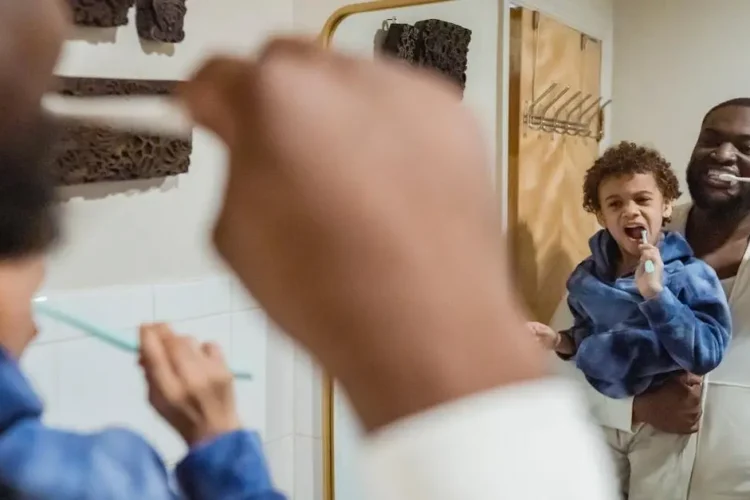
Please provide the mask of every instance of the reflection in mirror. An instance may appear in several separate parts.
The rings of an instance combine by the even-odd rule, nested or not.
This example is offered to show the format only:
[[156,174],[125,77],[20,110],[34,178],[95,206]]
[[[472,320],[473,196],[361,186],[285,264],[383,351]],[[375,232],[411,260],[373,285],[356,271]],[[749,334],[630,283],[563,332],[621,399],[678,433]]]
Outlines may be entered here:
[[[608,426],[633,432],[623,435],[637,442],[644,435],[641,453],[631,453],[630,498],[687,498],[691,500],[750,497],[750,439],[744,430],[750,420],[750,318],[746,312],[750,294],[745,264],[750,256],[747,243],[750,236],[750,189],[747,184],[718,180],[718,173],[725,172],[744,177],[750,176],[750,126],[749,73],[736,69],[736,63],[745,59],[745,48],[750,40],[743,22],[750,13],[750,5],[740,1],[722,4],[670,1],[655,3],[641,0],[614,2],[614,83],[613,142],[626,140],[653,147],[670,162],[685,192],[673,215],[670,229],[684,234],[695,255],[716,272],[722,283],[706,293],[715,278],[702,282],[706,304],[723,301],[724,292],[731,307],[732,339],[727,347],[719,341],[718,330],[704,327],[718,315],[717,308],[700,309],[692,305],[696,318],[690,325],[694,336],[692,348],[709,363],[705,366],[684,366],[688,371],[703,372],[720,362],[702,383],[703,417],[699,420],[701,389],[684,383],[667,382],[634,399],[632,415],[636,420],[630,429],[630,404],[620,404],[596,397],[594,403]],[[674,431],[699,430],[698,434],[648,441],[649,427]],[[636,481],[632,473],[644,473],[641,481]]]
[[[366,58],[391,57],[416,66],[430,69],[454,84],[463,96],[463,102],[473,110],[487,139],[490,161],[488,165],[488,182],[494,176],[495,165],[496,137],[498,133],[498,102],[502,87],[498,79],[498,47],[500,20],[500,3],[494,0],[473,0],[464,2],[443,2],[383,9],[356,13],[344,19],[333,32],[330,42],[332,48]],[[341,390],[334,388],[332,407],[334,446],[332,453],[333,493],[336,500],[353,500],[367,497],[362,490],[355,457],[362,435],[358,422]]]
[[[750,440],[744,430],[750,420],[750,318],[742,304],[750,300],[746,263],[750,258],[750,185],[725,176],[750,177],[750,74],[740,70],[748,40],[744,23],[750,7],[741,2],[710,3],[677,1],[615,0],[567,3],[539,0],[492,2],[469,1],[360,13],[344,20],[332,35],[332,47],[368,57],[382,50],[413,64],[419,57],[410,41],[420,20],[439,19],[470,29],[463,101],[475,111],[498,158],[495,179],[506,216],[518,289],[533,319],[554,328],[545,330],[554,339],[563,338],[563,354],[574,354],[586,338],[592,346],[611,333],[612,344],[602,340],[593,357],[579,351],[572,362],[554,361],[560,373],[579,380],[612,451],[624,499],[704,500],[750,497]],[[333,396],[335,494],[338,500],[363,498],[353,463],[361,434],[344,397],[336,389]],[[596,284],[592,299],[580,288],[570,287],[571,306],[566,299],[568,278],[591,253],[588,240],[599,233],[612,271],[608,281],[589,271]],[[641,228],[660,251],[640,261]],[[568,338],[556,334],[573,326],[575,317],[591,323]],[[584,203],[584,177],[603,153],[589,177],[588,199]],[[654,272],[647,272],[646,260],[654,264]],[[644,347],[659,355],[649,359]],[[617,202],[604,204],[602,195]]]

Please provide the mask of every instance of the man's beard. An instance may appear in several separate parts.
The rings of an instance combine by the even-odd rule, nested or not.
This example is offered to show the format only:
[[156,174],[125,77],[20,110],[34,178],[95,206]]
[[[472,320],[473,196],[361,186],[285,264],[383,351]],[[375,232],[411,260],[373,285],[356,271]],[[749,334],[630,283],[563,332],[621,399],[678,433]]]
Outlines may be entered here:
[[687,169],[687,179],[688,189],[694,205],[704,211],[719,216],[727,218],[732,218],[742,216],[750,212],[750,184],[739,183],[739,193],[735,196],[724,198],[716,198],[711,196],[704,187],[700,167],[696,164],[695,160],[691,160]]

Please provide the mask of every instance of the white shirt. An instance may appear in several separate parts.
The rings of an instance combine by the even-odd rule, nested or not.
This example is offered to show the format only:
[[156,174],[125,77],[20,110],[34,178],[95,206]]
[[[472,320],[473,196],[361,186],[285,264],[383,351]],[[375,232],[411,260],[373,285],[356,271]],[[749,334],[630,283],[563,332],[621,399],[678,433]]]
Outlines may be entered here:
[[[588,422],[585,400],[576,385],[561,379],[548,379],[542,381],[498,389],[454,402],[399,422],[367,439],[362,448],[364,489],[372,500],[614,500],[617,496],[610,457],[596,427]],[[338,500],[361,500],[342,498]]]
[[721,280],[722,288],[724,289],[725,295],[730,296],[731,296],[734,285],[736,279],[736,275],[735,277],[732,277]]

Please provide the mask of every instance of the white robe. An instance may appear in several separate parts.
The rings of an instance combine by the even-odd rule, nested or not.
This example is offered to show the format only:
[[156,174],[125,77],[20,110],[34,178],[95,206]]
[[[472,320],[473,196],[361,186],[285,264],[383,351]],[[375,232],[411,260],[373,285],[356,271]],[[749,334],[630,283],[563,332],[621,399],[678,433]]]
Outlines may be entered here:
[[[728,299],[732,315],[733,329],[731,342],[721,365],[707,377],[704,389],[704,416],[698,436],[698,444],[693,469],[688,500],[713,500],[750,499],[750,265],[750,245],[744,255]],[[621,430],[630,431],[632,427],[632,398],[616,400],[603,396],[584,382],[591,407],[592,416],[599,424]],[[556,329],[566,328],[573,322],[565,300],[558,307],[551,326]],[[669,229],[684,233],[690,205],[683,205],[676,208]],[[570,363],[563,363],[560,368],[564,373],[583,381],[582,374]]]

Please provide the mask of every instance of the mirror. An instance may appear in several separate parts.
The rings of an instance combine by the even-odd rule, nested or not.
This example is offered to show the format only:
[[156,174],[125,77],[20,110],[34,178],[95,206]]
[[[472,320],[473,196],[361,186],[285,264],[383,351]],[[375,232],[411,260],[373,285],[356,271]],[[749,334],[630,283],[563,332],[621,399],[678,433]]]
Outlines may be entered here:
[[[451,47],[458,54],[454,60],[431,66],[433,70],[440,71],[459,86],[464,83],[463,102],[473,110],[487,139],[490,162],[488,164],[488,182],[493,182],[497,171],[503,171],[497,167],[497,151],[503,147],[498,139],[501,126],[498,119],[504,86],[498,77],[501,64],[499,46],[502,23],[501,3],[496,0],[446,1],[416,1],[374,2],[345,6],[330,17],[322,35],[325,42],[334,49],[362,57],[391,57],[406,45],[388,39],[400,36],[394,31],[404,25],[423,28],[423,21],[434,19],[454,25],[457,34]],[[362,490],[355,457],[362,438],[361,429],[342,391],[328,380],[324,388],[324,419],[333,445],[324,457],[331,496],[337,500],[357,500],[368,496]],[[461,67],[451,75],[451,63]],[[415,63],[412,52],[412,60],[403,59],[405,63]],[[462,63],[466,65],[464,73]]]
[[[613,452],[624,497],[632,499],[717,500],[721,498],[750,498],[750,440],[743,431],[750,419],[750,332],[743,304],[750,303],[750,288],[746,283],[750,222],[745,185],[719,186],[706,181],[705,171],[721,167],[736,175],[750,176],[750,100],[740,100],[704,117],[714,105],[748,94],[750,75],[735,67],[743,59],[747,36],[743,24],[750,7],[740,2],[716,5],[669,0],[656,4],[642,0],[608,0],[566,3],[549,0],[467,0],[438,2],[375,2],[346,6],[330,16],[322,36],[332,48],[372,58],[392,23],[414,25],[429,18],[446,21],[471,29],[464,97],[484,129],[494,162],[488,166],[501,203],[500,209],[512,250],[512,267],[530,317],[560,329],[571,327],[572,316],[564,299],[567,279],[577,264],[590,254],[588,239],[601,228],[595,217],[582,209],[583,175],[608,147],[627,140],[656,150],[671,164],[682,191],[669,228],[684,232],[686,221],[704,229],[686,237],[696,254],[716,270],[723,282],[708,295],[721,302],[722,289],[728,294],[733,326],[732,340],[720,363],[702,385],[703,413],[699,433],[686,435],[657,431],[652,425],[633,423],[633,398],[609,398],[591,386],[573,363],[555,362],[561,373],[581,382],[594,422],[601,425]],[[324,388],[324,415],[329,433],[326,474],[336,500],[364,499],[354,460],[363,435],[342,391],[328,381]],[[697,174],[691,187],[699,196],[711,187],[715,201],[725,195],[739,202],[722,205],[701,223],[699,204],[691,211],[684,209],[691,198],[686,178],[689,163]],[[636,417],[650,400],[662,402],[668,423],[677,423],[675,401],[685,401],[687,389],[670,404],[668,384],[648,386],[649,398],[637,396]]]

